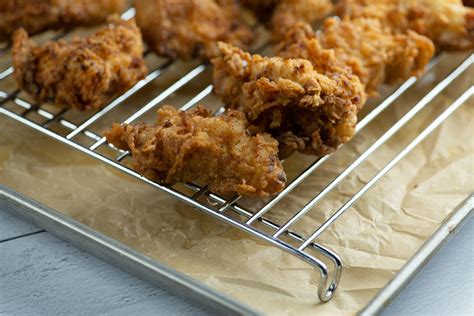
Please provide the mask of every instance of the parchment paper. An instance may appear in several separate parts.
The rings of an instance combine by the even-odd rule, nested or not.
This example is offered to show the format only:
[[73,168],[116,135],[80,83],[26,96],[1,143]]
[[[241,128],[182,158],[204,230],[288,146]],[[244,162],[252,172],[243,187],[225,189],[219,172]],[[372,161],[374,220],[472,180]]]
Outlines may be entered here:
[[[343,215],[318,241],[341,255],[344,265],[342,281],[333,300],[325,304],[318,302],[316,292],[319,273],[300,260],[213,219],[182,203],[89,157],[0,115],[0,182],[68,215],[154,258],[268,314],[353,314],[363,308],[430,236],[456,205],[474,190],[474,109],[472,97],[468,102],[398,165],[352,208]],[[269,213],[268,217],[280,224],[286,220],[359,155],[466,56],[462,55],[444,55],[440,63],[429,74],[337,153]],[[472,66],[399,133],[364,163],[311,211],[294,229],[301,234],[308,235],[403,148],[436,116],[473,83],[474,70]],[[295,154],[284,163],[291,178],[312,161],[312,157]],[[132,112],[144,104],[139,98],[150,98],[146,90],[120,110]],[[177,96],[191,96],[196,87],[178,91]],[[95,126],[98,132],[115,119],[111,116],[104,125]],[[219,105],[214,97],[209,97],[203,103]],[[152,84],[150,91],[159,90],[164,83]],[[172,67],[170,77],[180,76]]]

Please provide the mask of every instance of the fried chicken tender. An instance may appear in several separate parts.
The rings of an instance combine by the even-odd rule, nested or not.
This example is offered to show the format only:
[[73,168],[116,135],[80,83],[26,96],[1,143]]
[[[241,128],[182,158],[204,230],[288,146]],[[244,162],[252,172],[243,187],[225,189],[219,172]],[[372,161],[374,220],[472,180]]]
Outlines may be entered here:
[[469,7],[463,6],[462,0],[380,0],[376,1],[368,0],[343,0],[340,5],[338,11],[341,16],[353,18],[362,17],[376,18],[382,21],[396,31],[403,32],[410,29],[428,37],[435,43],[438,48],[445,50],[457,50],[470,49],[474,48],[474,9]]
[[344,98],[350,99],[352,103],[356,105],[358,110],[361,110],[365,103],[367,98],[364,87],[357,76],[352,73],[352,68],[347,65],[342,61],[337,58],[334,50],[322,48],[311,26],[305,23],[297,23],[287,32],[285,37],[275,50],[277,55],[286,59],[291,58],[295,59],[302,58],[311,62],[315,70],[321,74],[323,74],[339,84],[343,88]]
[[9,39],[15,30],[22,27],[31,35],[50,29],[66,28],[81,25],[93,25],[101,23],[105,21],[108,15],[122,12],[125,8],[126,4],[126,0],[96,0],[92,1],[82,0],[0,0],[0,40],[5,40]]
[[39,46],[31,40],[25,30],[21,29],[15,32],[13,38],[13,54],[14,76],[20,88],[24,90],[38,102],[45,102],[52,101],[60,108],[74,108],[80,110],[87,110],[100,108],[117,95],[125,91],[146,75],[147,70],[142,57],[143,47],[140,32],[134,20],[124,21],[115,17],[107,27],[91,36],[83,39],[77,38],[68,43],[62,40],[55,42],[48,42],[43,45]]
[[275,39],[281,39],[294,24],[301,22],[313,24],[319,21],[331,12],[335,8],[331,0],[240,0],[244,5],[254,12],[259,19],[265,23],[271,22],[272,31]]
[[286,59],[279,57],[263,57],[259,55],[251,55],[237,48],[224,43],[220,43],[221,56],[212,60],[214,67],[213,79],[215,92],[224,102],[228,108],[242,110],[251,124],[250,130],[254,132],[270,132],[280,143],[281,156],[286,156],[295,150],[314,155],[322,156],[333,151],[340,145],[349,141],[354,134],[357,120],[357,106],[354,102],[358,97],[352,93],[358,89],[348,87],[352,82],[332,78],[318,73],[310,62],[304,59]]
[[376,95],[379,85],[383,83],[391,84],[405,80],[411,76],[422,74],[426,66],[433,56],[435,51],[433,43],[429,39],[410,30],[405,33],[394,33],[388,28],[383,26],[380,20],[365,18],[343,19],[327,18],[320,32],[318,32],[317,39],[323,48],[335,50],[335,57],[352,68],[353,73],[359,77],[369,95]]
[[275,39],[281,39],[292,26],[300,22],[311,24],[318,22],[331,12],[334,8],[331,0],[280,0],[275,8],[272,19],[272,31]]
[[142,31],[146,41],[155,53],[173,58],[190,59],[196,57],[207,60],[213,57],[218,53],[217,46],[217,41],[224,41],[246,49],[253,39],[253,33],[243,20],[239,4],[234,0],[136,0],[135,4],[137,16],[137,22]]
[[156,125],[124,125],[114,124],[111,130],[105,133],[107,140],[118,148],[130,151],[134,159],[137,172],[152,180],[167,184],[174,184],[178,182],[192,182],[208,186],[211,191],[223,195],[237,193],[244,196],[261,197],[276,194],[284,188],[286,177],[278,156],[278,142],[267,134],[247,135],[247,121],[243,113],[235,111],[229,111],[218,117],[213,117],[210,111],[202,107],[190,112],[179,112],[171,106],[163,106],[158,112],[158,120]]

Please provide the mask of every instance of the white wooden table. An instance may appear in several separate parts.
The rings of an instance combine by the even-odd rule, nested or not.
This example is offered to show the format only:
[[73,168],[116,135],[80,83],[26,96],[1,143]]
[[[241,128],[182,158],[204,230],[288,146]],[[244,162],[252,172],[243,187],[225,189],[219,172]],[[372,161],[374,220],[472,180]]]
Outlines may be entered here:
[[[57,314],[86,315],[104,314],[109,315],[207,315],[209,312],[144,281],[136,278],[62,241],[48,233],[10,214],[4,210],[0,210],[0,315],[53,315]],[[470,220],[456,237],[440,252],[386,311],[384,315],[419,314],[463,314],[474,315],[474,253],[474,220]]]

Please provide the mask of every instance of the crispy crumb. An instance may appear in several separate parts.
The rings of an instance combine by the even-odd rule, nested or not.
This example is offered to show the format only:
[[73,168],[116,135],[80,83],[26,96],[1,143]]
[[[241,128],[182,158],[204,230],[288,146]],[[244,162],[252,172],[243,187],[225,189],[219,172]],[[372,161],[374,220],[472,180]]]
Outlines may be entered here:
[[24,90],[38,102],[54,102],[58,107],[82,110],[96,109],[102,107],[115,96],[125,91],[138,81],[145,77],[147,70],[142,57],[143,47],[140,31],[133,20],[124,21],[115,16],[109,26],[93,35],[86,38],[75,38],[70,43],[62,40],[55,42],[48,42],[40,46],[31,40],[25,30],[21,29],[14,33],[13,54],[14,76],[20,88]]
[[154,52],[160,55],[173,58],[190,59],[196,57],[206,60],[210,59],[217,54],[217,41],[225,41],[246,49],[253,39],[253,33],[244,21],[241,12],[240,6],[236,0],[183,0],[179,1],[169,0],[137,0],[135,4],[137,12],[137,22],[143,33],[144,38]]
[[178,182],[192,182],[208,186],[211,191],[223,195],[237,193],[245,196],[262,197],[278,193],[284,188],[286,177],[278,156],[278,142],[267,134],[258,134],[251,137],[247,132],[247,121],[243,113],[235,111],[229,111],[219,117],[213,117],[207,109],[200,107],[190,112],[180,112],[170,106],[163,106],[158,112],[158,119],[156,125],[122,125],[116,124],[105,135],[108,141],[121,149],[130,151],[135,161],[135,169],[147,178],[166,184],[174,184]]
[[334,50],[337,59],[350,66],[354,74],[358,76],[366,88],[366,92],[370,95],[376,95],[381,83],[396,83],[405,80],[414,75],[419,77],[424,71],[426,66],[433,56],[435,51],[433,43],[426,37],[410,30],[405,33],[394,33],[377,19],[367,18],[343,19],[327,18],[317,38],[323,48]]
[[462,0],[381,0],[377,1],[367,0],[342,0],[337,11],[341,16],[353,18],[362,17],[377,18],[396,32],[405,32],[410,29],[428,37],[435,43],[438,48],[446,50],[461,50],[474,48],[474,9],[463,5]]
[[72,27],[80,25],[93,25],[101,23],[105,21],[108,15],[122,12],[125,8],[126,4],[126,0],[93,0],[95,1],[82,0],[0,0],[0,40],[9,39],[15,30],[19,28],[24,28],[28,34],[32,35],[46,30]]
[[340,145],[349,141],[354,134],[357,120],[357,106],[353,100],[357,98],[351,92],[351,88],[345,86],[339,81],[319,73],[307,59],[286,59],[279,57],[263,57],[259,55],[252,55],[225,43],[220,43],[221,56],[212,60],[214,67],[213,79],[215,92],[224,102],[228,108],[240,110],[245,113],[251,124],[250,129],[255,132],[270,132],[280,143],[281,156],[286,156],[295,150],[320,156],[324,155],[333,151]]

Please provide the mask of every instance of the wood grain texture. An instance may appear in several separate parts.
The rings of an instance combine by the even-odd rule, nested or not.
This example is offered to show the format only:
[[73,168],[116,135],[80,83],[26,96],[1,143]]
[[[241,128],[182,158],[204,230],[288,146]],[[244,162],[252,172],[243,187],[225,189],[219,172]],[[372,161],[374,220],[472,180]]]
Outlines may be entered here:
[[150,314],[181,315],[202,315],[207,314],[204,310],[166,292],[139,279],[133,277],[75,247],[68,244],[45,232],[43,233],[6,242],[0,244],[0,252],[2,256],[0,263],[0,315],[45,315],[68,314],[76,315],[81,314],[135,314],[146,315]]
[[[206,311],[143,281],[135,278],[118,269],[66,243],[47,233],[41,233],[5,242],[0,244],[0,314],[50,315],[59,314],[81,315],[85,314],[126,315],[207,315]],[[383,316],[422,314],[430,315],[439,314],[474,314],[474,219],[471,219],[463,228],[420,273],[391,305],[383,312]],[[9,220],[0,221],[0,233],[9,226],[10,231],[21,231],[22,227],[37,228],[8,213]],[[0,210],[0,215],[4,215],[4,211]]]
[[33,233],[41,230],[41,229],[32,224],[21,219],[15,216],[4,210],[0,210],[0,242],[9,239],[13,238],[27,234]]

